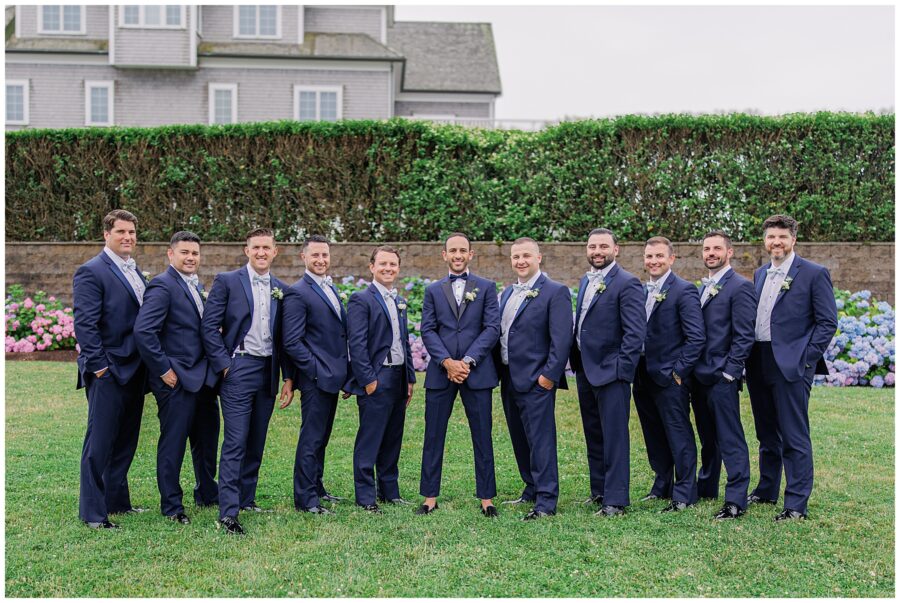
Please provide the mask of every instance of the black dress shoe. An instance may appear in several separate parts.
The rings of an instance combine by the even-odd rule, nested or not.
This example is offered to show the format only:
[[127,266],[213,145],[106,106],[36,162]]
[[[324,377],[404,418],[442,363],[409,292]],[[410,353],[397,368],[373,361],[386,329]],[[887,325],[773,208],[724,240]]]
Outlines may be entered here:
[[807,519],[807,514],[802,513],[794,510],[785,508],[782,512],[775,516],[774,521],[777,522],[789,520],[803,520]]
[[481,511],[483,516],[490,518],[495,518],[499,517],[499,513],[494,505],[490,505],[486,507],[483,507]]
[[378,505],[373,503],[374,504],[363,505],[359,505],[362,509],[373,514],[383,514],[383,512]]
[[182,513],[177,513],[172,515],[168,515],[165,517],[171,521],[185,525],[191,524],[189,517],[185,513],[181,512]]
[[234,517],[226,517],[217,523],[224,529],[225,533],[237,535],[243,535],[245,532],[238,520]]
[[98,522],[84,522],[87,527],[93,529],[118,529],[119,525],[113,523],[107,519],[102,520],[104,521]]
[[111,512],[110,514],[137,514],[146,512],[148,509],[140,507],[131,507],[131,508],[124,510]]
[[557,514],[554,512],[549,512],[533,510],[527,514],[523,517],[523,521],[529,521],[551,516]]
[[675,512],[682,511],[689,507],[694,505],[688,505],[687,503],[681,502],[672,501],[663,509],[660,512],[664,513],[669,512]]
[[260,507],[254,502],[240,508],[242,511],[259,513],[267,513],[272,511],[267,510]]
[[438,505],[436,502],[433,507],[429,507],[428,505],[424,503],[416,509],[414,513],[417,515],[426,515],[431,513],[438,509]]
[[715,520],[724,520],[735,519],[745,514],[745,511],[739,508],[736,504],[730,503],[725,503],[723,506],[714,517]]
[[400,497],[390,499],[380,498],[379,501],[384,503],[396,505],[412,505],[412,503]]
[[534,500],[524,499],[526,498],[520,497],[514,500],[504,501],[500,504],[507,505],[511,505],[530,504],[534,503]]
[[604,505],[600,510],[595,513],[595,515],[600,516],[608,516],[610,517],[620,515],[624,515],[625,511],[624,507],[615,505]]
[[330,494],[326,494],[319,497],[321,501],[333,503],[338,503],[346,499],[340,497]]
[[317,505],[312,507],[296,507],[297,511],[305,513],[317,514],[326,515],[335,515],[334,511],[328,509]]
[[581,502],[582,505],[586,505],[595,504],[602,507],[603,496],[593,496],[593,495]]
[[778,502],[776,500],[763,498],[755,494],[748,495],[747,502],[749,504],[767,504],[774,505]]

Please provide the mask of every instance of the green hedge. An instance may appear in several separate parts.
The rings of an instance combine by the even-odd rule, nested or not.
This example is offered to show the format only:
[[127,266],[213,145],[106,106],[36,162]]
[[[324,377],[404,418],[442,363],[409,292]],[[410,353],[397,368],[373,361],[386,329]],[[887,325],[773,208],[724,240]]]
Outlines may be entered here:
[[722,227],[738,240],[759,240],[759,222],[771,213],[788,212],[800,221],[802,241],[892,241],[894,237],[894,115],[819,114],[768,117],[742,115],[637,117],[569,122],[538,132],[476,130],[404,120],[321,123],[278,122],[224,126],[42,130],[6,132],[6,235],[9,241],[95,240],[101,237],[101,217],[111,208],[122,207],[137,213],[142,240],[167,240],[174,231],[187,227],[209,240],[239,240],[254,226],[274,226],[279,240],[295,241],[312,232],[322,232],[340,241],[388,241],[435,240],[458,228],[477,240],[509,240],[526,234],[540,240],[579,241],[594,226],[612,227],[623,240],[643,240],[658,233],[680,241],[696,240],[711,227]]

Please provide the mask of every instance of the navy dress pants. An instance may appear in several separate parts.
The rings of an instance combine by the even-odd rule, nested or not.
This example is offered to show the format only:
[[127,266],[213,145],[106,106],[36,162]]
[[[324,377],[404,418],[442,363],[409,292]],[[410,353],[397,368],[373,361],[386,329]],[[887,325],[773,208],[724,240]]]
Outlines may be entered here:
[[338,401],[338,393],[332,393],[319,389],[315,383],[304,381],[300,386],[301,402],[301,425],[296,449],[294,471],[294,504],[296,508],[308,509],[320,505],[320,497],[324,496],[327,492],[323,485],[324,463],[326,448],[330,439]]

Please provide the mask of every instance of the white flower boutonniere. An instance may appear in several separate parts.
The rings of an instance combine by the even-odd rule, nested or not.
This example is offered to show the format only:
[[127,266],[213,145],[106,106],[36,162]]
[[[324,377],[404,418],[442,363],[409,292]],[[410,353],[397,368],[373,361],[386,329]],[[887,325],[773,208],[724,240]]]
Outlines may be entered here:
[[143,271],[142,274],[142,275],[146,282],[150,282],[151,278],[151,273],[147,271]]
[[597,294],[601,294],[606,290],[607,286],[605,282],[606,281],[600,280],[596,286],[595,289],[595,293]]
[[474,289],[466,293],[465,292],[464,299],[468,302],[474,302],[477,297],[479,290],[478,288],[474,288]]
[[792,277],[786,276],[783,281],[783,282],[780,287],[781,291],[786,291],[790,290],[791,282],[792,284],[793,279]]
[[407,308],[407,304],[406,303],[401,301],[402,302],[398,302],[397,305],[398,310],[402,311],[406,309]]
[[209,294],[208,293],[206,290],[201,290],[200,293],[203,299],[205,300],[207,299]]
[[666,299],[668,290],[669,289],[659,292],[661,293],[654,294],[654,298],[657,303],[660,303]]
[[722,284],[718,283],[717,283],[714,287],[710,289],[708,295],[710,298],[714,297],[718,294],[722,287]]
[[339,295],[341,300],[343,301],[347,301],[348,297],[347,293],[343,291],[341,291]]
[[271,292],[272,299],[273,298],[277,300],[281,300],[282,299],[284,294],[282,290],[278,287],[274,287]]
[[536,298],[539,294],[539,289],[531,289],[525,293],[525,298],[530,299]]

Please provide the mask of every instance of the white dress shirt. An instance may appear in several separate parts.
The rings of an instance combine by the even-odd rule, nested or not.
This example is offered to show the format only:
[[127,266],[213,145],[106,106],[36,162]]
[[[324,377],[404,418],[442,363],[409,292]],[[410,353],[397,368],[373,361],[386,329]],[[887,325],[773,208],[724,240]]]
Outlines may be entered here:
[[146,288],[145,280],[142,274],[138,274],[136,267],[127,265],[125,260],[119,256],[108,247],[105,246],[103,249],[107,256],[111,258],[118,268],[122,271],[133,290],[137,298],[140,306],[142,305],[144,292]]
[[597,274],[600,276],[589,280],[586,286],[587,288],[584,293],[581,309],[578,319],[577,327],[575,332],[577,345],[579,350],[581,349],[581,326],[592,301],[596,294],[596,289],[600,282],[604,282],[608,274],[616,264],[614,260],[606,267],[599,271],[591,269],[590,274]]
[[[273,340],[269,325],[270,315],[270,306],[272,298],[271,292],[272,288],[270,272],[263,275],[258,275],[248,262],[246,267],[249,275],[253,300],[253,305],[251,324],[250,328],[243,341],[244,351],[254,356],[267,357],[273,355]],[[254,276],[269,276],[270,280],[268,287],[263,283],[254,283]]]
[[792,265],[795,255],[792,251],[778,269],[780,273],[767,274],[765,282],[758,303],[755,329],[757,341],[771,342],[771,313],[785,279]]
[[[526,291],[513,291],[508,300],[503,312],[501,323],[501,360],[504,365],[508,365],[509,361],[508,342],[509,330],[517,313],[519,308],[526,298]],[[533,288],[536,282],[540,277],[542,273],[540,269],[526,284],[529,290]]]

